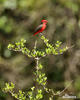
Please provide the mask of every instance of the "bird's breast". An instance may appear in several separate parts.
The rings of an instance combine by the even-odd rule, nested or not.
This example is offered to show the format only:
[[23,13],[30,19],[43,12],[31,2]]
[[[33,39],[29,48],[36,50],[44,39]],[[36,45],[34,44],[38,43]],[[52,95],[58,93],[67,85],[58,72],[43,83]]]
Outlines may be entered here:
[[46,24],[43,24],[42,30],[44,30],[46,28]]

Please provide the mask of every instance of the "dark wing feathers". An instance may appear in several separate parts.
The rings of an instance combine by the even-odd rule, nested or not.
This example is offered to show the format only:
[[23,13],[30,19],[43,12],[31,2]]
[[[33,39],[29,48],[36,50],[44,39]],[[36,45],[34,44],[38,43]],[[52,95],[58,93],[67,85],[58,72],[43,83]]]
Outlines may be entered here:
[[39,25],[35,30],[35,33],[39,31],[43,26],[43,24]]

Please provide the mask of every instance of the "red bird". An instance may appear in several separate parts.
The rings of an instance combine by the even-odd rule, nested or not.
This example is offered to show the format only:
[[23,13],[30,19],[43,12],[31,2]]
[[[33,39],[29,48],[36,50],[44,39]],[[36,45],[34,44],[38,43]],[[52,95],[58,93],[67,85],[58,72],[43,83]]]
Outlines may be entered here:
[[45,30],[47,22],[49,21],[46,20],[42,20],[41,22],[43,23],[37,27],[34,34],[32,35],[34,36],[39,33],[43,32]]

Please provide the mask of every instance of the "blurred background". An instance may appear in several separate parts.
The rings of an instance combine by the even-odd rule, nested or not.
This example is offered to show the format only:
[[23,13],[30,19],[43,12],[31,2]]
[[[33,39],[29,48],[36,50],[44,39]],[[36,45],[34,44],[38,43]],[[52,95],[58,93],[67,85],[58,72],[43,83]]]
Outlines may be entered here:
[[48,77],[48,81],[47,85],[49,88],[53,88],[55,91],[58,90],[63,90],[73,79],[73,83],[70,86],[65,92],[68,94],[73,95],[77,95],[75,96],[80,97],[80,0],[0,0],[0,100],[15,100],[9,95],[7,95],[2,92],[1,89],[4,85],[5,82],[13,82],[16,86],[16,90],[21,89],[25,91],[29,90],[32,85],[33,87],[33,80],[32,78],[35,65],[35,61],[33,59],[29,58],[22,54],[17,52],[9,51],[7,47],[9,43],[13,43],[20,40],[22,38],[26,39],[28,48],[32,49],[34,45],[35,40],[38,40],[38,48],[42,48],[44,46],[40,39],[39,40],[39,35],[38,35],[34,37],[32,36],[34,33],[35,28],[39,25],[42,19],[44,19],[48,20],[48,24],[46,30],[42,33],[51,41],[49,42],[54,44],[57,40],[58,40],[62,41],[64,46],[66,45],[70,46],[74,45],[74,47],[65,52],[63,55],[54,56],[52,55],[44,58],[43,57],[41,61],[44,67],[44,72],[46,72],[46,76]]

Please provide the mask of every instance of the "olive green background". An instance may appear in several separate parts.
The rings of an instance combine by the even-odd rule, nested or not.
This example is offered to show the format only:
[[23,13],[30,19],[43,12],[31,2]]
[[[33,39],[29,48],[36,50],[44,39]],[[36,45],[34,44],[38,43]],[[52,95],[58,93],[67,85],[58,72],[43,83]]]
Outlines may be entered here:
[[75,47],[71,48],[62,55],[56,55],[58,56],[51,55],[41,59],[41,61],[44,67],[44,72],[46,72],[46,76],[48,77],[47,87],[52,88],[56,91],[57,90],[63,90],[73,79],[73,82],[69,88],[64,92],[71,95],[77,95],[75,96],[80,97],[80,0],[0,0],[0,100],[15,100],[9,95],[7,95],[2,92],[1,89],[4,85],[5,82],[12,82],[14,83],[16,87],[15,92],[19,89],[21,89],[25,91],[29,90],[32,85],[33,87],[34,82],[33,81],[33,72],[35,68],[35,61],[32,59],[18,52],[9,51],[6,46],[10,43],[13,43],[17,41],[20,41],[21,37],[27,40],[26,46],[30,49],[32,49],[36,40],[38,41],[37,46],[39,49],[44,48],[44,43],[40,40],[40,36],[38,35],[34,37],[33,35],[34,33],[35,28],[40,24],[42,19],[44,19],[48,20],[47,28],[46,29],[43,33],[45,36],[47,38],[51,41],[49,42],[54,44],[57,40],[64,42],[63,43],[63,48],[65,45],[70,46],[70,47],[74,45],[74,46]]

